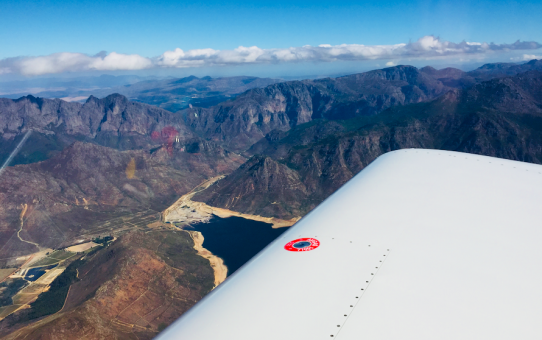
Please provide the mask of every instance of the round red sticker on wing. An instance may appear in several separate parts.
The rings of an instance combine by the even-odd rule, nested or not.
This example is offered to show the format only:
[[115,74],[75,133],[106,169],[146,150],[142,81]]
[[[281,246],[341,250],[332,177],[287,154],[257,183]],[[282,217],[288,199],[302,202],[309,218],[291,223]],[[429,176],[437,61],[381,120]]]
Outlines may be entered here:
[[317,239],[313,238],[301,238],[288,242],[284,247],[287,251],[299,252],[309,251],[318,248],[319,247],[320,243]]

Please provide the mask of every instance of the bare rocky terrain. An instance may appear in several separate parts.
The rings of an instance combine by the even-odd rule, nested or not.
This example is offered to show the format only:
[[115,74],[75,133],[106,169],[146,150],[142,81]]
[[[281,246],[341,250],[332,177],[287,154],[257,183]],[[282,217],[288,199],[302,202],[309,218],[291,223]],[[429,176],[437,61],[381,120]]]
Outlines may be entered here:
[[249,151],[257,154],[232,173],[206,190],[194,196],[193,200],[205,202],[210,205],[247,213],[287,219],[298,216],[303,216],[371,162],[385,152],[405,148],[426,148],[458,151],[542,164],[542,71],[530,71],[511,77],[507,77],[486,81],[464,90],[453,90],[432,101],[392,107],[375,116],[363,117],[339,121],[321,120],[298,126],[286,132],[274,131],[252,146]]
[[193,132],[187,128],[178,115],[152,106],[128,101],[126,97],[119,95],[111,95],[102,99],[91,97],[83,104],[55,99],[36,98],[32,96],[23,97],[15,100],[0,98],[0,158],[6,159],[8,154],[22,138],[25,133],[32,130],[31,136],[12,165],[19,163],[28,163],[46,159],[57,153],[76,141],[85,141],[122,150],[149,148],[157,144],[151,137],[153,132],[160,132],[166,127],[173,127],[181,140],[194,137]]
[[454,89],[464,89],[485,80],[512,75],[531,70],[542,70],[542,61],[534,60],[521,65],[513,64],[488,64],[474,71],[466,72],[451,68],[439,70],[429,67],[420,69],[403,65],[336,78],[284,82],[248,91],[231,100],[209,108],[189,108],[179,112],[188,126],[201,136],[220,143],[227,149],[238,152],[246,151],[256,142],[274,130],[285,131],[316,119],[341,120],[374,115],[390,107],[407,105],[432,100]]
[[[193,107],[174,112],[132,101],[117,93],[101,99],[92,96],[83,104],[27,96],[16,100],[0,99],[0,159],[4,160],[30,130],[29,138],[11,164],[0,173],[0,265],[15,270],[32,254],[47,248],[61,248],[109,234],[119,238],[112,244],[86,256],[80,255],[50,286],[56,297],[44,292],[31,308],[18,311],[0,322],[0,334],[8,338],[45,339],[72,339],[82,335],[89,339],[149,339],[206,294],[213,285],[213,269],[208,259],[198,256],[189,235],[164,222],[163,211],[188,192],[192,206],[179,203],[185,217],[199,212],[194,207],[203,201],[210,210],[295,221],[307,213],[381,154],[401,148],[428,148],[460,151],[542,164],[542,64],[536,60],[523,64],[489,64],[468,73],[450,68],[441,70],[400,66],[337,78],[274,83],[266,87],[250,89],[232,99],[210,107]],[[67,302],[61,312],[42,313],[47,298]],[[193,190],[209,180],[219,179],[204,190]],[[182,84],[194,84],[208,80],[186,78]]]

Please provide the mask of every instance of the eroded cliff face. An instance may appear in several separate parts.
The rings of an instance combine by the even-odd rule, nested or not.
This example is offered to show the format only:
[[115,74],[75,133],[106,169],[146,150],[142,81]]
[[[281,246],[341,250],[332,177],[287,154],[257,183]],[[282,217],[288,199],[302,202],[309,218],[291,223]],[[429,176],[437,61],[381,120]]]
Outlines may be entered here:
[[30,95],[16,100],[0,98],[0,131],[3,139],[11,138],[30,129],[46,134],[62,132],[69,135],[79,135],[94,138],[101,133],[109,133],[117,135],[129,134],[150,135],[152,131],[157,131],[169,125],[174,125],[181,129],[180,134],[189,136],[190,132],[184,127],[181,121],[170,112],[148,105],[129,101],[126,97],[116,94],[100,99],[92,96],[83,104],[72,102],[68,102],[58,99],[52,99],[36,98]]
[[[316,119],[341,120],[373,115],[391,107],[423,102],[432,100],[452,90],[468,88],[480,82],[494,78],[501,78],[532,70],[542,71],[542,61],[534,60],[521,65],[511,64],[488,64],[474,71],[466,72],[452,68],[437,70],[431,67],[417,68],[403,65],[336,78],[285,82],[271,85],[264,88],[250,90],[234,99],[209,108],[195,108],[179,111],[187,125],[194,129],[198,134],[223,144],[226,148],[238,152],[245,151],[253,144],[274,130],[286,131],[294,127]],[[499,96],[499,92],[494,92],[492,100]]]
[[[273,132],[254,145],[251,150],[273,158],[255,157],[237,170],[194,198],[212,205],[246,213],[287,219],[292,217],[303,216],[380,155],[389,151],[405,148],[426,148],[458,151],[542,164],[542,72],[532,71],[513,77],[491,80],[465,90],[454,90],[432,101],[390,108],[375,116],[357,118],[340,122],[322,120],[294,128],[287,132]],[[285,180],[268,182],[270,169],[283,169],[272,173],[275,178],[296,178],[293,184]],[[271,209],[270,197],[275,197],[277,208]],[[262,186],[258,187],[252,183],[269,183],[268,187]],[[268,163],[275,163],[271,168]]]
[[186,126],[178,115],[153,106],[129,101],[126,97],[116,94],[101,99],[91,96],[84,104],[54,99],[36,98],[30,95],[15,100],[0,98],[0,159],[7,159],[7,153],[13,150],[24,134],[31,130],[30,138],[24,146],[18,158],[11,164],[29,163],[46,159],[51,157],[75,141],[86,141],[122,150],[149,148],[160,144],[153,138],[153,133],[160,133],[165,128],[174,129],[176,137],[182,140],[193,138],[194,134]]

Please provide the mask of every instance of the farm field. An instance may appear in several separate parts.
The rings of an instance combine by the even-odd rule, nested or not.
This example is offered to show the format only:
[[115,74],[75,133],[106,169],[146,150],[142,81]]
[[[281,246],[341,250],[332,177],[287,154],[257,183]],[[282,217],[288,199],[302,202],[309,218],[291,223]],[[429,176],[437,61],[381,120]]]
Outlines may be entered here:
[[73,253],[82,252],[86,251],[94,247],[100,245],[94,242],[88,242],[86,243],[85,243],[69,247],[70,248],[66,248],[66,250]]
[[34,283],[39,284],[48,285],[52,283],[56,277],[60,275],[66,268],[62,267],[60,268],[56,268],[52,269],[47,272]]
[[0,319],[2,319],[9,315],[18,309],[21,308],[21,305],[8,305],[10,306],[0,307]]
[[71,252],[62,250],[57,250],[43,258],[30,265],[33,267],[47,266],[51,265],[56,264],[73,256],[75,255]]

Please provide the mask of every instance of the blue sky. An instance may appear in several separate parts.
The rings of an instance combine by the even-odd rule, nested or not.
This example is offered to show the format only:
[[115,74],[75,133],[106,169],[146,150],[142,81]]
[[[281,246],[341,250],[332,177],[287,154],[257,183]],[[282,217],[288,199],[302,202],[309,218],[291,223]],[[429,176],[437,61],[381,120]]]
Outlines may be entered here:
[[210,48],[217,50],[232,50],[240,46],[257,46],[262,49],[276,49],[325,44],[335,45],[346,44],[382,45],[407,43],[432,34],[443,40],[458,43],[464,40],[480,42],[512,43],[517,40],[542,42],[542,6],[540,1],[287,1],[216,1],[194,2],[161,0],[111,1],[98,0],[82,1],[41,0],[35,1],[3,0],[0,9],[0,59],[24,56],[40,56],[63,52],[81,53],[91,55],[103,51],[137,55],[152,58],[179,47],[183,50]]

